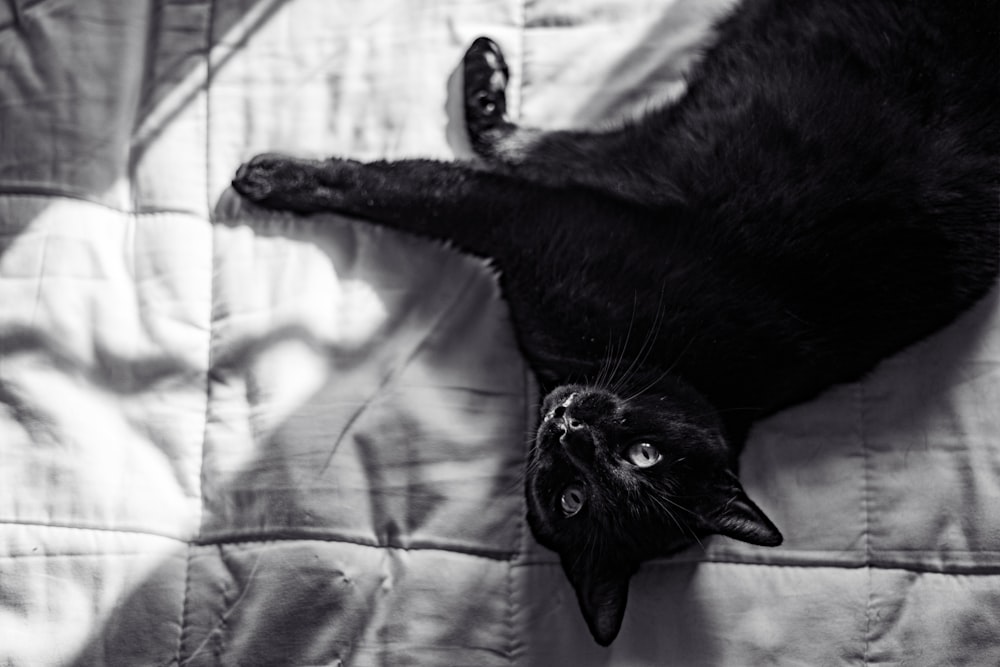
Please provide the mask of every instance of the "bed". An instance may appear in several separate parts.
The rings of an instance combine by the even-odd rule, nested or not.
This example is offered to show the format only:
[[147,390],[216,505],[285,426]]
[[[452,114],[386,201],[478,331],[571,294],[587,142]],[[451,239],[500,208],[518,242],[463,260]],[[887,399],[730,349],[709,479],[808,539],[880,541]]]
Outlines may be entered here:
[[512,70],[511,110],[524,124],[566,128],[614,121],[683,92],[685,69],[710,37],[709,24],[732,0],[424,0],[157,0],[9,0],[0,7],[0,665],[66,665],[995,665],[1000,663],[1000,315],[997,290],[948,328],[881,364],[871,376],[774,417],[755,428],[741,463],[745,486],[786,535],[784,546],[766,550],[715,538],[674,558],[645,564],[634,578],[621,636],[606,650],[592,642],[554,554],[535,544],[525,524],[520,482],[538,392],[514,342],[506,308],[489,265],[452,249],[333,215],[305,218],[257,209],[235,197],[228,183],[238,164],[260,151],[375,158],[468,156],[456,103],[456,66],[472,39],[487,34],[503,46]]

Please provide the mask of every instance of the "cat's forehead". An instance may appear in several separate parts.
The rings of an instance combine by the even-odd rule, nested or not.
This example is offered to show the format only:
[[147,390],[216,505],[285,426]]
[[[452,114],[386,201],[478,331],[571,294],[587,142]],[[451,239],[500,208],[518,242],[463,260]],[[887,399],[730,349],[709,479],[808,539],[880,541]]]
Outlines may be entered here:
[[616,413],[616,422],[623,426],[632,428],[651,425],[661,427],[667,427],[678,424],[691,418],[696,414],[696,410],[677,405],[669,396],[641,396],[622,400]]

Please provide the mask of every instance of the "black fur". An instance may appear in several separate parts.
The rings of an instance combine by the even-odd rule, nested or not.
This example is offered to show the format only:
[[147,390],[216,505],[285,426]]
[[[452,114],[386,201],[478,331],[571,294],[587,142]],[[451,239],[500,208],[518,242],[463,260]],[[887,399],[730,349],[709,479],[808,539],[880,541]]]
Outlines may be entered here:
[[442,240],[495,261],[524,353],[547,394],[528,472],[529,523],[539,541],[559,552],[591,631],[602,645],[612,642],[622,622],[629,578],[644,559],[669,554],[713,532],[761,545],[780,544],[781,534],[745,494],[736,477],[736,458],[753,421],[838,383],[857,378],[881,359],[950,322],[990,288],[998,271],[1000,116],[1000,14],[996,0],[746,0],[718,26],[716,43],[692,72],[687,93],[680,101],[606,133],[536,131],[517,127],[505,115],[506,66],[495,43],[477,39],[464,59],[467,129],[483,163],[310,161],[263,155],[240,168],[233,187],[263,205],[303,212],[334,210]]

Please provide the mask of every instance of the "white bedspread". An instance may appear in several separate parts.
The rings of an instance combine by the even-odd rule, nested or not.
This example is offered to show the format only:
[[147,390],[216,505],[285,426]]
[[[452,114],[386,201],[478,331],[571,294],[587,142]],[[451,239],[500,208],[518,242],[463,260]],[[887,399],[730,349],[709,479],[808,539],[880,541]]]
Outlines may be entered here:
[[593,644],[554,555],[535,544],[524,522],[521,467],[533,418],[534,385],[519,355],[494,277],[481,262],[442,247],[339,217],[268,214],[242,204],[227,187],[239,163],[261,151],[368,158],[465,155],[453,75],[467,44],[483,33],[502,44],[512,69],[511,110],[524,123],[556,128],[613,120],[683,90],[682,72],[706,36],[706,25],[730,0],[425,0],[11,0],[0,5],[0,665],[44,665],[1000,665],[1000,326],[997,291],[945,331],[882,364],[871,377],[779,415],[756,429],[742,461],[746,487],[787,535],[785,545],[768,551],[717,538],[674,559],[646,564],[635,578],[621,635],[608,650]]

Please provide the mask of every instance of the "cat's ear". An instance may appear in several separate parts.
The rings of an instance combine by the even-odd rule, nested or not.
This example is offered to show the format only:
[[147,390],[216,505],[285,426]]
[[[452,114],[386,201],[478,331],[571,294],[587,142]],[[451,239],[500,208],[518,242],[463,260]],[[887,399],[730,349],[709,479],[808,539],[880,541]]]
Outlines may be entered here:
[[629,580],[637,568],[625,566],[583,562],[579,559],[563,557],[562,561],[564,570],[577,595],[578,602],[587,625],[595,641],[602,646],[608,646],[618,635],[623,619],[628,597]]
[[755,503],[747,495],[735,474],[727,469],[716,489],[718,496],[716,508],[705,517],[712,531],[727,537],[759,546],[776,546],[782,543],[783,538],[779,530]]

